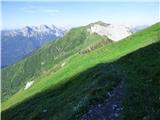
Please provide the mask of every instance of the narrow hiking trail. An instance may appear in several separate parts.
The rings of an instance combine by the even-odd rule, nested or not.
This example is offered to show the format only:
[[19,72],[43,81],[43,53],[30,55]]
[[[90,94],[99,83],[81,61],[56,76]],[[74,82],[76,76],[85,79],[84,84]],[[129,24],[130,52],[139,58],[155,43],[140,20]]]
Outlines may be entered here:
[[[82,120],[119,120],[119,117],[122,110],[123,110],[122,103],[124,93],[124,89],[125,81],[124,77],[121,76],[120,81],[116,87],[111,91],[105,94],[107,95],[105,96],[109,96],[103,103],[92,106],[89,108],[88,112],[87,112],[79,119]],[[120,73],[117,68],[113,65],[112,64],[112,69],[119,75]]]

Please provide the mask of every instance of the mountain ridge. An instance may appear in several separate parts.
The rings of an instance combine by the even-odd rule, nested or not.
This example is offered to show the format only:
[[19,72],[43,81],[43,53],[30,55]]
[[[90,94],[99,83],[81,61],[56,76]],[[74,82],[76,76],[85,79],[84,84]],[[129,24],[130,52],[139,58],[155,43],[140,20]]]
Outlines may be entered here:
[[28,54],[32,52],[43,45],[44,44],[59,37],[62,37],[66,31],[58,28],[53,25],[51,27],[44,25],[40,25],[42,26],[32,26],[34,27],[27,26],[21,29],[9,30],[2,30],[1,34],[2,46],[2,63],[1,65],[2,67],[7,66],[11,64],[13,64],[20,60]]
[[[105,36],[101,36],[96,34],[89,34],[86,29],[86,27],[80,27],[78,28],[73,28],[62,37],[61,37],[54,41],[52,41],[48,43],[42,47],[38,49],[24,59],[20,61],[15,64],[3,69],[2,72],[3,76],[2,77],[3,81],[2,79],[3,88],[2,89],[3,99],[5,99],[12,95],[19,90],[22,86],[25,87],[25,86],[28,82],[41,74],[42,74],[48,71],[48,70],[52,68],[57,69],[61,68],[60,62],[71,55],[72,55],[79,52],[80,54],[84,54],[92,50],[107,44],[111,43],[112,41]],[[13,87],[13,90],[11,86],[17,86],[17,88]],[[53,68],[57,65],[57,68]],[[15,72],[12,71],[14,70]]]
[[128,27],[124,25],[117,25],[113,24],[105,23],[101,21],[97,21],[97,22],[89,24],[88,27],[87,31],[88,30],[92,35],[92,33],[96,33],[103,36],[106,36],[110,39],[114,41],[118,41],[121,40],[126,37],[130,36],[132,33],[131,29]]

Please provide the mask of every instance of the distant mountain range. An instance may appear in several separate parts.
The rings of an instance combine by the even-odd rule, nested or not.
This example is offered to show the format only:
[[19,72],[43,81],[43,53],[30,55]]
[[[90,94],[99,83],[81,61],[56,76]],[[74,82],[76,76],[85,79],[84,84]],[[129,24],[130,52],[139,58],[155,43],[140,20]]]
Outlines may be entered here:
[[42,46],[43,44],[52,40],[54,40],[58,37],[60,37],[64,35],[64,32],[68,29],[65,29],[59,28],[53,25],[49,26],[45,25],[42,25],[38,26],[33,26],[31,27],[27,26],[21,29],[11,30],[2,30],[1,34],[2,42],[2,62],[1,67],[4,67],[15,63],[19,60],[26,56],[28,54],[32,52],[36,49]]

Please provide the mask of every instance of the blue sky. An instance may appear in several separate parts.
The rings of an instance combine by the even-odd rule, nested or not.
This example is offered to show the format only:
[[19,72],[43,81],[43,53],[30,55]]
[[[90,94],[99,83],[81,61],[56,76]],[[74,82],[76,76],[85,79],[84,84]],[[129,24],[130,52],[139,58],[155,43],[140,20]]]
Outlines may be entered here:
[[18,2],[18,0],[13,2],[3,0],[2,5],[2,28],[5,29],[11,29],[20,28],[26,26],[34,25],[47,24],[47,25],[54,24],[58,26],[76,26],[83,25],[100,20],[105,22],[108,23],[120,24],[133,25],[137,25],[152,24],[158,21],[159,17],[159,15],[158,11],[159,11],[158,1],[154,0],[145,0],[147,1],[142,0],[141,2],[135,1],[132,2],[115,0],[108,2],[110,1],[92,2],[91,1],[85,2],[74,2],[72,1],[68,2],[64,0],[60,0],[59,2],[55,2],[49,0],[46,2],[38,2],[35,0],[34,1],[28,0],[28,2],[24,1]]

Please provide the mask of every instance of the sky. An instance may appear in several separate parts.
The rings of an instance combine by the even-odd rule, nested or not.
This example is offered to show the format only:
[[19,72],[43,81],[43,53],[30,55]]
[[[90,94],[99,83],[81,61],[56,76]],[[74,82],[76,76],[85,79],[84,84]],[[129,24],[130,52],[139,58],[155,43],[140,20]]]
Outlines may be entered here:
[[140,2],[133,0],[129,0],[133,2],[131,2],[124,0],[103,1],[103,0],[100,1],[92,0],[92,2],[89,0],[87,2],[83,2],[83,0],[78,2],[62,0],[57,1],[51,0],[44,1],[40,0],[39,1],[33,0],[28,0],[27,2],[22,0],[21,1],[15,0],[3,0],[2,5],[1,3],[2,17],[2,29],[15,29],[20,28],[26,26],[31,26],[35,25],[35,26],[43,24],[49,25],[53,24],[57,26],[76,26],[85,25],[93,22],[100,21],[98,20],[108,23],[116,24],[133,25],[148,25],[153,24],[159,21],[159,4],[157,0],[141,0],[141,2]]

